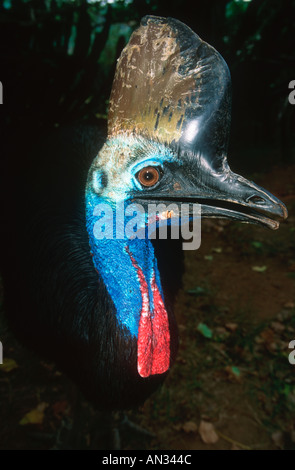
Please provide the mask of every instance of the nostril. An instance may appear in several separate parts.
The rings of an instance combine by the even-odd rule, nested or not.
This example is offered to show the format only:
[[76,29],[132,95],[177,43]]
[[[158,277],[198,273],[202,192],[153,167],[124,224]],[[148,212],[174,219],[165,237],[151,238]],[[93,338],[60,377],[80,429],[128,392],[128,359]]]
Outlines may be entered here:
[[248,200],[248,202],[250,202],[254,204],[265,204],[266,201],[261,197],[259,196],[253,195],[255,196],[251,196]]

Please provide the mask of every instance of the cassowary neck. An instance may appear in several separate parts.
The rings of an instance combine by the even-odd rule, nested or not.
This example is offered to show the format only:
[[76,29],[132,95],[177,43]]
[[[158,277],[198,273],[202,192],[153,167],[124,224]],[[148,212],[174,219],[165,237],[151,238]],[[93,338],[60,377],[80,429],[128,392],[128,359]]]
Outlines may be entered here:
[[95,267],[106,286],[108,292],[114,304],[118,323],[122,334],[126,334],[136,339],[137,343],[137,369],[140,376],[145,377],[166,372],[170,365],[170,336],[168,314],[165,306],[159,271],[152,243],[147,239],[131,239],[127,238],[119,239],[97,239],[94,234],[94,226],[97,219],[93,214],[94,210],[94,198],[86,196],[86,216],[90,247]]

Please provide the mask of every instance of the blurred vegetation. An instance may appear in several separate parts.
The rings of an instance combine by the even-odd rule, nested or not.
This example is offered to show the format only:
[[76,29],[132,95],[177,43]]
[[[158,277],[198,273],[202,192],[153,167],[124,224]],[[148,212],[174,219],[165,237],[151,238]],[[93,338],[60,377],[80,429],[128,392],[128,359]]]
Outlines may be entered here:
[[261,170],[266,164],[291,161],[294,154],[295,107],[288,103],[288,83],[294,78],[295,60],[293,48],[295,25],[295,0],[214,0],[208,1],[170,0],[169,4],[160,0],[5,0],[0,5],[0,77],[4,90],[4,103],[0,111],[3,115],[2,136],[13,140],[15,135],[25,139],[29,135],[74,121],[86,120],[101,123],[106,117],[108,101],[117,58],[142,16],[149,14],[174,17],[184,22],[220,52],[229,64],[233,81],[233,110],[231,151],[235,156],[235,169],[239,170],[239,160],[243,161],[243,168]]

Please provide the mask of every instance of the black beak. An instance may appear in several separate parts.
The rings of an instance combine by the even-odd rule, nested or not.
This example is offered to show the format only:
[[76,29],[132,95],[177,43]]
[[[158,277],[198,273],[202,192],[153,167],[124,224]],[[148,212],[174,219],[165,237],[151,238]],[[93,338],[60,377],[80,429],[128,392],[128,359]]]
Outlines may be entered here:
[[218,181],[219,191],[215,189],[214,194],[205,194],[192,198],[201,204],[201,212],[203,217],[217,217],[226,218],[243,222],[257,224],[268,227],[272,229],[278,229],[280,223],[275,219],[280,218],[285,219],[288,215],[286,206],[277,198],[263,188],[237,174],[231,172],[226,179]]
[[278,199],[266,190],[241,176],[233,173],[226,164],[226,169],[219,173],[207,170],[200,174],[200,166],[198,169],[198,178],[190,176],[189,178],[178,174],[177,178],[173,178],[174,181],[169,184],[169,188],[160,186],[156,189],[143,192],[139,195],[137,193],[136,198],[147,204],[153,202],[158,204],[162,203],[167,205],[175,203],[179,206],[183,203],[197,203],[201,205],[201,217],[225,218],[239,221],[247,223],[254,223],[274,229],[279,228],[279,223],[276,219],[283,219],[287,218],[288,214],[286,206]]

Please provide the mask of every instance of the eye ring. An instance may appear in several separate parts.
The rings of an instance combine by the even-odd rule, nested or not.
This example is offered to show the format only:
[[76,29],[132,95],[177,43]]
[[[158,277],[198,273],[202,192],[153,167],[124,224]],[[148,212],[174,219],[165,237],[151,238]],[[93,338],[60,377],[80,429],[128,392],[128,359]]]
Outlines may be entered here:
[[160,179],[161,174],[158,168],[152,166],[148,166],[143,168],[138,172],[136,176],[138,180],[143,187],[152,187],[156,185]]

